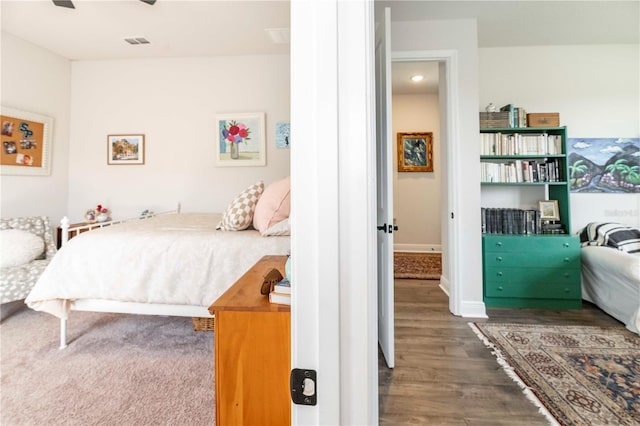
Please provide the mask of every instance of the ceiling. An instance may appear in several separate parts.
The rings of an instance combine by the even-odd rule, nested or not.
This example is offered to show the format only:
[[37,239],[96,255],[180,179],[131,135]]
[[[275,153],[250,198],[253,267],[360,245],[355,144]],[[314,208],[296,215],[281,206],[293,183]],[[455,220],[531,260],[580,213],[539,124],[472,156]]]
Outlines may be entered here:
[[[289,52],[289,44],[273,44],[265,28],[288,29],[290,20],[289,1],[256,1],[158,0],[153,7],[137,0],[74,0],[75,9],[57,7],[49,0],[0,0],[2,30],[73,60],[89,60],[152,57],[173,57],[262,54],[285,54]],[[640,1],[528,1],[520,0],[498,1],[401,1],[376,1],[376,7],[391,6],[392,21],[440,19],[476,18],[478,22],[478,38],[480,47],[565,44],[640,43]],[[130,45],[123,40],[128,37],[145,37],[151,44]]]

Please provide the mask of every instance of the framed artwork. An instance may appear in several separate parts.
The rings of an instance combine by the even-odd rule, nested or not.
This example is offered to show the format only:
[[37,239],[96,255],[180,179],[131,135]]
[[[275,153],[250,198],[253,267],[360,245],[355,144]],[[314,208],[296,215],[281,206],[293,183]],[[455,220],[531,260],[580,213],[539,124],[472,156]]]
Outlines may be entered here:
[[0,120],[1,126],[0,174],[7,175],[48,176],[51,171],[51,158],[52,142],[51,135],[53,122],[52,118],[38,114],[2,106]]
[[543,201],[538,201],[539,206],[540,218],[542,220],[546,220],[555,221],[560,219],[558,204],[558,200],[547,200]]
[[434,172],[433,155],[433,151],[432,132],[423,132],[419,133],[397,133],[398,167],[398,172]]
[[265,117],[264,112],[254,113],[233,113],[216,115],[216,126],[217,134],[215,152],[215,162],[217,166],[266,166]]
[[143,165],[145,162],[145,146],[144,141],[146,137],[142,134],[121,134],[117,135],[107,135],[108,153],[107,163],[110,165]]
[[290,122],[276,122],[276,147],[282,149],[289,149],[291,144],[290,133]]
[[640,194],[640,138],[567,138],[568,170],[571,192],[582,193],[605,193],[628,194]]

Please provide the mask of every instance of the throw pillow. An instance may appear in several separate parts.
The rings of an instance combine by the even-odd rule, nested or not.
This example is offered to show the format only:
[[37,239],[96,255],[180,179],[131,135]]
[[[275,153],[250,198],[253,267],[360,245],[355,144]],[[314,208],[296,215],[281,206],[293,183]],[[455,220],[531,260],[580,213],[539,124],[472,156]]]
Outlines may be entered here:
[[252,223],[254,213],[256,205],[262,194],[264,189],[264,183],[261,181],[250,186],[240,193],[230,204],[226,209],[221,220],[215,229],[229,231],[238,231],[247,229]]
[[261,235],[265,237],[270,236],[290,236],[290,223],[289,218],[284,220],[277,223],[270,227],[263,233]]
[[0,266],[3,268],[24,265],[36,259],[44,253],[44,242],[42,238],[27,231],[15,229],[9,229],[0,231]]
[[253,227],[263,235],[271,227],[289,217],[290,211],[290,177],[285,178],[273,183],[266,188],[256,207],[253,220]]

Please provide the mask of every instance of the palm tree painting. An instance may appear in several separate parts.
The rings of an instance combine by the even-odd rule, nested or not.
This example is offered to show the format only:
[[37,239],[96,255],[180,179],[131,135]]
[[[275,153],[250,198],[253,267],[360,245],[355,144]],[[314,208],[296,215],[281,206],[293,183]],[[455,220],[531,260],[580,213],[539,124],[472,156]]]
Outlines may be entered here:
[[616,193],[640,193],[640,138],[571,138],[567,140],[568,150],[568,168],[571,192]]

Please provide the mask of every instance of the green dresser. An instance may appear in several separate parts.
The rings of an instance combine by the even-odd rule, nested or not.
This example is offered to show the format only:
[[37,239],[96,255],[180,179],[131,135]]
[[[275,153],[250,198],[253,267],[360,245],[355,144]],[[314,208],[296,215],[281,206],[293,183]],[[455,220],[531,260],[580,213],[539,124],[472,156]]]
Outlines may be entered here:
[[541,308],[562,309],[580,309],[582,305],[581,286],[580,242],[578,236],[564,235],[493,235],[483,235],[483,289],[485,306],[491,307]]

